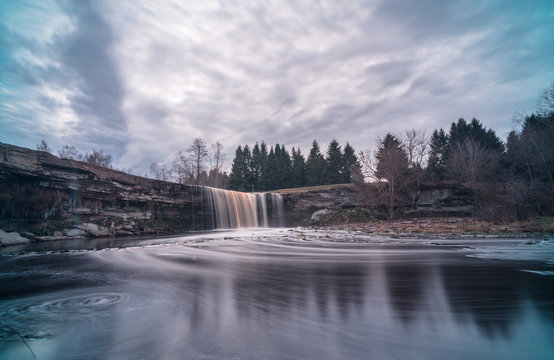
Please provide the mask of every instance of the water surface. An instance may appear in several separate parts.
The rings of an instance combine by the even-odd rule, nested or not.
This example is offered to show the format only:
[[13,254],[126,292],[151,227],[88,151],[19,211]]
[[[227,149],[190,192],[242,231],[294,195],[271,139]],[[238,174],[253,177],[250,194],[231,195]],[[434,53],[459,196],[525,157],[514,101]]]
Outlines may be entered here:
[[0,359],[33,359],[29,346],[38,359],[496,359],[551,359],[554,352],[554,287],[553,240],[487,239],[401,239],[372,238],[362,234],[281,229],[206,233],[183,237],[145,240],[137,239],[110,245],[98,245],[96,250],[67,251],[76,244],[58,243],[55,249],[26,247],[21,255],[12,255],[7,247],[0,259]]

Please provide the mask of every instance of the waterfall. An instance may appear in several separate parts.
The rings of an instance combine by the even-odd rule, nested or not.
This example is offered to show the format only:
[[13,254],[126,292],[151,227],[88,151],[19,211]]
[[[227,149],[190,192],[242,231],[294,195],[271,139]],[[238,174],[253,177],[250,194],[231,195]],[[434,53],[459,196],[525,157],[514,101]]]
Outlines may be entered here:
[[281,195],[276,193],[248,193],[201,186],[194,186],[193,195],[196,196],[196,207],[193,211],[193,223],[195,223],[197,228],[214,229],[240,228],[255,227],[280,227],[284,226],[284,210],[283,199]]

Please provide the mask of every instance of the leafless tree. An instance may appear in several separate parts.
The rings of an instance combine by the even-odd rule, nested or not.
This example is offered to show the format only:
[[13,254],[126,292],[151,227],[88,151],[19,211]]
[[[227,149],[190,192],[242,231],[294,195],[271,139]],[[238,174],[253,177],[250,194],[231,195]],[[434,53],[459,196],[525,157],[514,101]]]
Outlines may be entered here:
[[154,162],[150,165],[150,170],[156,180],[169,181],[171,176],[171,170],[167,165]]
[[408,156],[409,167],[411,174],[414,178],[416,186],[416,194],[414,204],[417,208],[417,203],[419,199],[420,195],[421,182],[423,175],[423,170],[426,164],[430,139],[423,130],[418,130],[412,129],[410,130],[406,130],[401,140],[402,141],[402,145]]
[[81,160],[82,156],[76,149],[73,145],[63,145],[62,149],[57,150],[59,157],[64,159],[68,159]]
[[554,112],[554,79],[549,87],[544,89],[539,93],[539,97],[537,102],[537,106],[539,114],[544,115],[548,115]]
[[210,145],[210,167],[211,167],[209,176],[210,180],[210,185],[217,187],[222,187],[222,170],[225,159],[225,155],[223,152],[223,145],[219,142]]
[[408,176],[409,163],[407,154],[398,138],[391,134],[387,134],[384,139],[378,138],[377,143],[378,150],[374,152],[366,150],[359,153],[359,159],[362,165],[363,177],[373,183],[372,186],[365,186],[365,201],[373,202],[386,208],[386,215],[390,220],[394,219],[398,202],[402,192],[406,187],[410,180]]
[[51,152],[51,150],[48,145],[46,141],[43,138],[40,143],[38,143],[36,147],[37,151],[50,152]]
[[111,166],[112,160],[112,155],[110,154],[106,154],[101,150],[97,150],[93,148],[91,153],[86,153],[84,157],[84,161],[93,164],[108,168],[112,167]]
[[190,157],[180,151],[175,154],[172,166],[173,174],[177,182],[183,184],[187,183],[190,178],[194,178],[193,173],[193,166]]
[[449,156],[448,165],[448,169],[453,176],[460,179],[469,185],[473,194],[474,200],[474,204],[478,207],[480,202],[479,189],[480,182],[484,176],[486,176],[489,169],[495,160],[495,154],[473,139],[468,138],[461,142],[455,144]]
[[201,182],[201,175],[202,171],[205,171],[205,161],[208,156],[208,152],[206,143],[200,138],[195,138],[191,146],[188,151],[189,155],[192,160],[194,166],[193,171],[195,182],[198,186]]

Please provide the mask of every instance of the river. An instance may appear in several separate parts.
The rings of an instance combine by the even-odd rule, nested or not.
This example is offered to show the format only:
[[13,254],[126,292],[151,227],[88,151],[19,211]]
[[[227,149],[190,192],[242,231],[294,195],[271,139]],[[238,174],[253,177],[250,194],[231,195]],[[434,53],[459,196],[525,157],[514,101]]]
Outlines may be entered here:
[[392,239],[348,232],[299,229],[255,229],[203,233],[171,238],[59,242],[1,249],[0,262],[0,359],[215,359],[553,359],[554,350],[554,239]]

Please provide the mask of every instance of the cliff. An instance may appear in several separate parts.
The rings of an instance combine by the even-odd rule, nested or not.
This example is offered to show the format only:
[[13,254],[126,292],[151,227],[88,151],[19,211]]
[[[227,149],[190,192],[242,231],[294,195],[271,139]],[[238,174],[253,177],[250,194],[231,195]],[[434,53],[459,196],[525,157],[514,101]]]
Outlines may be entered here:
[[28,239],[44,240],[71,237],[128,235],[173,231],[195,230],[207,228],[203,218],[202,194],[198,187],[159,181],[136,176],[78,161],[58,158],[49,153],[36,151],[11,145],[0,143],[0,228],[8,232],[18,232]]
[[[284,199],[287,223],[291,225],[305,225],[309,224],[318,225],[361,222],[385,219],[385,210],[376,199],[368,194],[372,187],[379,186],[375,184],[367,184],[365,190],[354,184],[338,184],[296,189],[279,190]],[[426,217],[469,216],[474,209],[472,195],[468,188],[460,184],[443,183],[439,184],[426,184],[421,187],[418,195],[415,190],[407,191],[397,203],[397,210],[398,216],[403,218]]]

